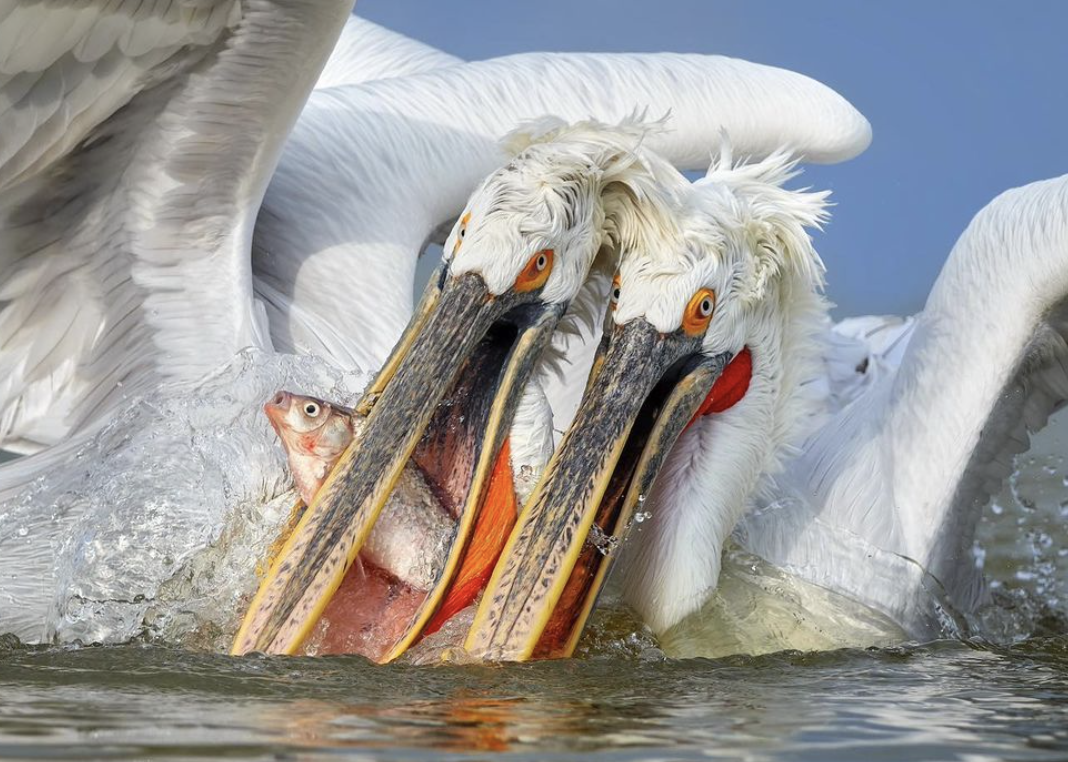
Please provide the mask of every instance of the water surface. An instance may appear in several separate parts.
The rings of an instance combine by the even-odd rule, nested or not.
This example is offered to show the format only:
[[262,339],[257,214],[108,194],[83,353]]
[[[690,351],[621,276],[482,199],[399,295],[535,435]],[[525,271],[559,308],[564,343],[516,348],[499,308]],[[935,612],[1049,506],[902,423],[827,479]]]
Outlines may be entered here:
[[650,660],[618,654],[548,663],[488,667],[375,667],[357,657],[314,658],[235,658],[140,646],[64,649],[20,647],[0,652],[0,756],[17,758],[350,759],[477,759],[500,753],[519,759],[567,759],[581,754],[593,759],[996,759],[1051,760],[1068,757],[1068,639],[1058,636],[1005,647],[951,641],[891,649],[686,660]]

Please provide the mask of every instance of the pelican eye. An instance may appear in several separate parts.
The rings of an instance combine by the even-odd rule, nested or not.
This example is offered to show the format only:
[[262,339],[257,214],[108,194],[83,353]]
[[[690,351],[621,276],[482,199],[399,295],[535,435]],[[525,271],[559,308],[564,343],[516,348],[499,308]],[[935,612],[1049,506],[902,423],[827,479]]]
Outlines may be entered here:
[[471,213],[467,212],[461,217],[460,224],[457,233],[457,237],[453,251],[454,255],[458,251],[465,237],[467,227],[471,217]]
[[617,304],[620,296],[621,288],[621,280],[618,274],[613,278],[610,300],[613,307]]
[[318,416],[321,410],[319,405],[313,402],[309,402],[305,404],[303,409],[306,415],[312,418],[314,418]]
[[554,249],[544,249],[535,253],[528,261],[516,279],[514,289],[519,292],[527,292],[543,287],[551,272],[554,260]]
[[685,333],[692,336],[700,334],[707,329],[715,309],[716,300],[715,293],[710,289],[704,288],[697,291],[691,298],[684,312],[682,327]]

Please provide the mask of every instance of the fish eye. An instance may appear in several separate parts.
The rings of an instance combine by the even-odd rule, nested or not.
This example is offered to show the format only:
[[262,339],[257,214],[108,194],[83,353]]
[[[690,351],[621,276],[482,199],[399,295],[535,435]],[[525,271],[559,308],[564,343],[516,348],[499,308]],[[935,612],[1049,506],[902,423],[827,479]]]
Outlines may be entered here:
[[708,327],[715,308],[716,299],[713,290],[703,287],[692,296],[685,310],[682,325],[684,331],[691,336],[700,334]]
[[317,417],[320,413],[320,409],[319,405],[313,402],[309,402],[305,404],[304,409],[305,414],[313,418]]

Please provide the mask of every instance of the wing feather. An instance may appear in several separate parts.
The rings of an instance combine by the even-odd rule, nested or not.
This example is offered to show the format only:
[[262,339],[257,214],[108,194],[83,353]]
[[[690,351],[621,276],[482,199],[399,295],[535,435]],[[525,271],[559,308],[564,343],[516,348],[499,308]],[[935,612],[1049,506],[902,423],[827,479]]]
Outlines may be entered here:
[[[0,6],[4,21],[0,26],[0,168],[0,191],[28,178],[75,147],[98,125],[140,92],[154,84],[155,72],[164,62],[176,63],[176,57],[192,63],[233,27],[238,0],[213,0],[206,13],[195,13],[185,2],[158,0],[128,3],[93,0],[66,3],[5,1]],[[78,91],[88,80],[91,85]]]
[[1005,481],[1016,469],[1015,457],[1029,450],[1032,436],[1044,428],[1052,415],[1068,403],[1068,301],[1052,312],[1037,326],[1017,366],[983,423],[980,434],[957,485],[943,523],[934,539],[928,559],[932,572],[951,594],[956,605],[967,611],[973,610],[982,600],[984,589],[981,571],[973,562],[972,553],[979,517],[994,495],[1000,492]]
[[895,373],[917,323],[914,318],[893,316],[865,316],[845,319],[836,324],[827,332],[824,358],[826,389],[829,412],[836,412],[864,394],[882,379]]

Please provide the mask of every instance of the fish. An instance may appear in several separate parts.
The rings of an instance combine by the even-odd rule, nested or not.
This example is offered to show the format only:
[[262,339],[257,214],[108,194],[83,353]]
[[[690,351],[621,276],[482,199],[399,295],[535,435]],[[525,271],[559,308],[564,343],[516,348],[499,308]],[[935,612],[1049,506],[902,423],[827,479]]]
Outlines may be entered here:
[[[395,488],[358,555],[304,647],[305,654],[358,653],[379,662],[403,634],[442,571],[457,529],[457,516],[444,507],[441,489],[434,490],[415,458],[403,470]],[[343,454],[361,433],[365,418],[347,407],[310,396],[281,391],[264,405],[264,412],[282,443],[300,500],[269,555],[268,565],[274,562],[286,540]],[[479,513],[472,542],[442,602],[422,632],[421,638],[433,634],[453,619],[468,622],[516,518],[516,492],[511,473],[509,444],[506,438],[488,488],[488,503],[496,507]],[[430,653],[455,651],[462,638],[463,624],[453,624],[445,638],[438,637]],[[446,437],[444,446],[462,449],[462,445]],[[428,460],[435,461],[438,454],[430,447]]]
[[351,409],[308,396],[293,394],[286,391],[281,391],[264,405],[264,412],[281,441],[299,494],[305,505],[311,505],[316,494],[334,465],[356,436],[361,422]]
[[[417,468],[409,466],[402,473],[395,492],[383,510],[360,553],[361,561],[371,563],[414,588],[425,590],[433,584],[445,563],[455,526],[455,519],[442,510],[430,487]],[[297,489],[304,506],[311,505],[316,494],[339,459],[362,429],[363,418],[349,408],[309,396],[281,391],[264,406],[265,413],[282,442]]]

